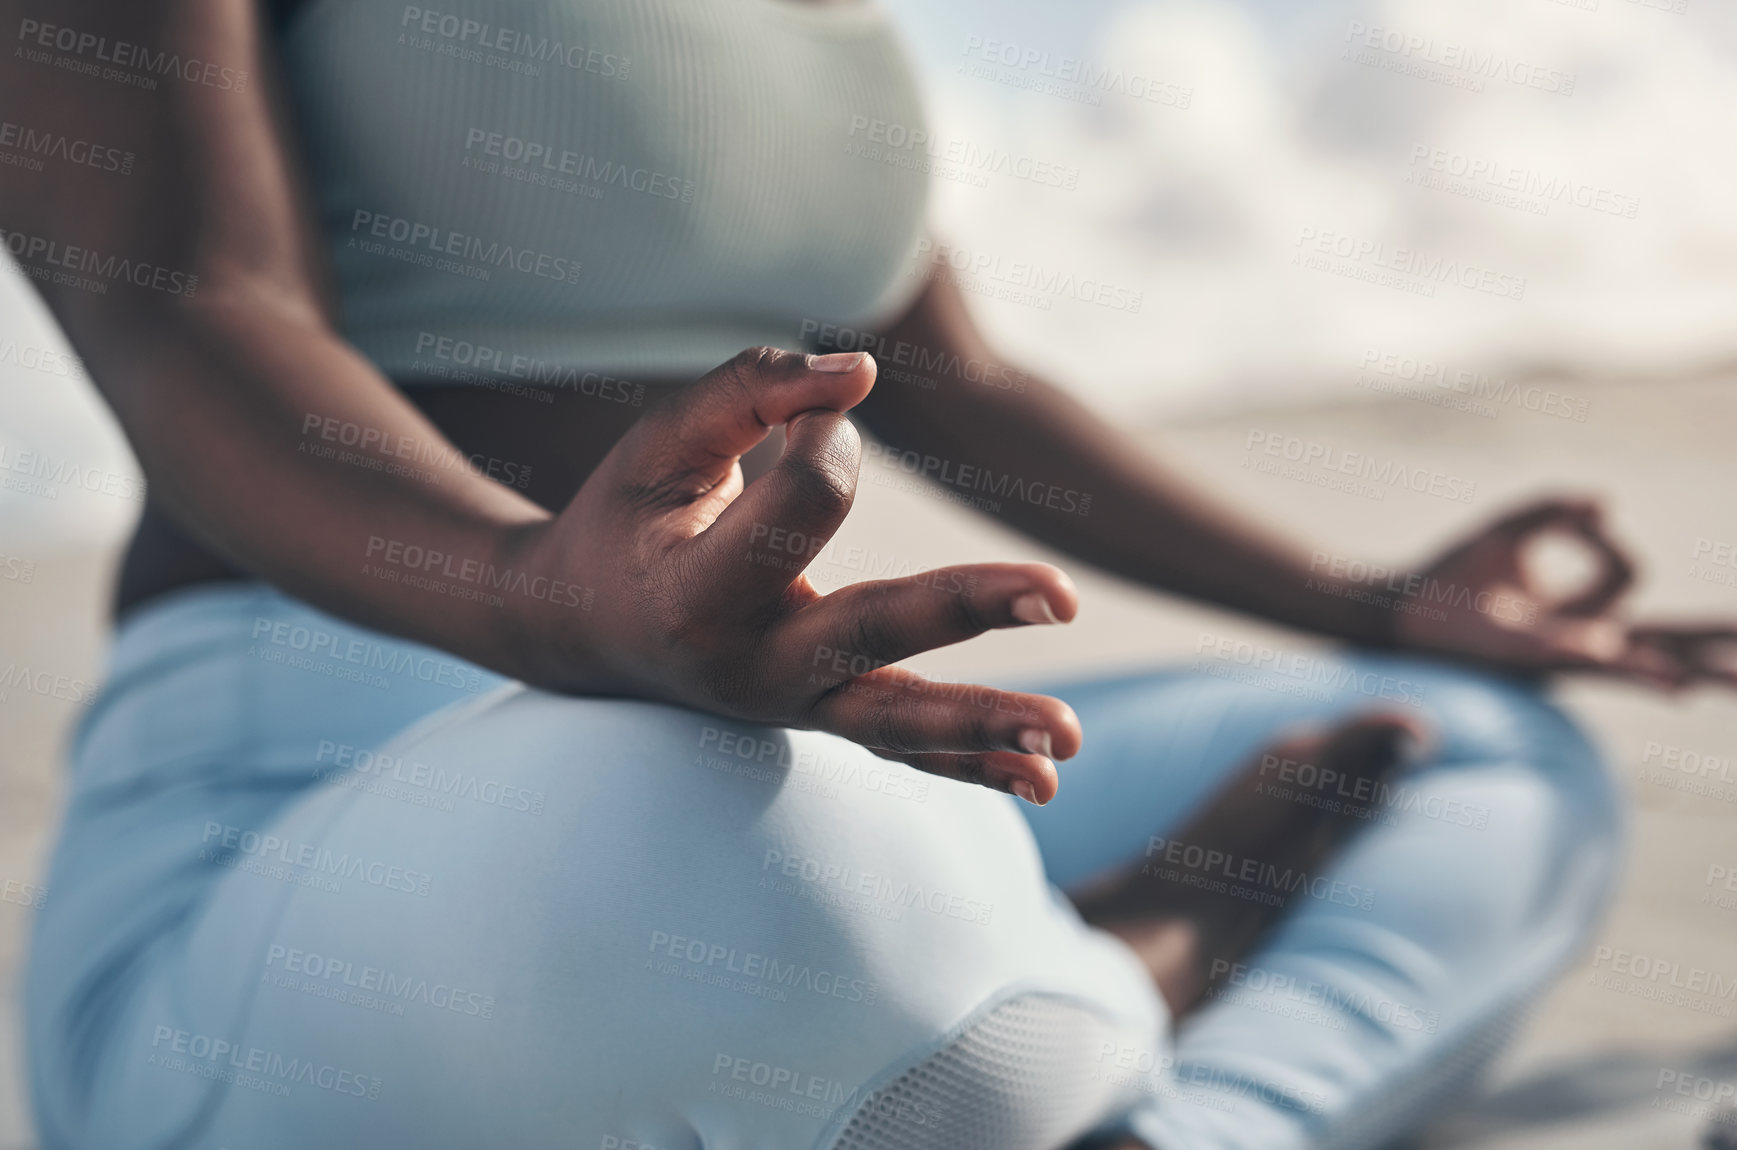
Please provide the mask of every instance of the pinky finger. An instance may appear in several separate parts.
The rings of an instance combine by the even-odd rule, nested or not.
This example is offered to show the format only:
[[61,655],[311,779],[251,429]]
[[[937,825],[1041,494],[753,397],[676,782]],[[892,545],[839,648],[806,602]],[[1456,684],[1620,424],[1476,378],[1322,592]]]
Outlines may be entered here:
[[879,757],[904,763],[924,772],[1015,795],[1027,802],[1041,806],[1052,800],[1060,787],[1054,762],[1044,756],[1009,752],[951,753],[929,752],[906,752],[882,748],[869,748]]

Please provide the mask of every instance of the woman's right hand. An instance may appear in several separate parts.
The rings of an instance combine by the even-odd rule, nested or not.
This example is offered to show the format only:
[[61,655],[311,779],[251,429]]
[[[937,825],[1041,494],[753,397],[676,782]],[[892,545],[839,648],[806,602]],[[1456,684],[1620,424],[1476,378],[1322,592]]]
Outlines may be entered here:
[[[588,589],[587,610],[526,598],[516,600],[516,644],[531,655],[526,679],[559,691],[654,698],[762,723],[829,731],[923,770],[1048,802],[1058,785],[1052,759],[1071,757],[1081,744],[1079,721],[1067,705],[1049,697],[935,682],[889,664],[996,629],[1071,620],[1077,611],[1077,593],[1065,573],[1045,563],[975,564],[856,584],[822,596],[802,572],[843,521],[853,502],[860,456],[858,433],[844,414],[872,389],[876,365],[865,353],[819,357],[753,348],[648,412],[601,463],[560,516],[521,529],[512,556],[518,569]],[[746,487],[738,460],[780,424],[787,427],[787,446],[775,467]]]

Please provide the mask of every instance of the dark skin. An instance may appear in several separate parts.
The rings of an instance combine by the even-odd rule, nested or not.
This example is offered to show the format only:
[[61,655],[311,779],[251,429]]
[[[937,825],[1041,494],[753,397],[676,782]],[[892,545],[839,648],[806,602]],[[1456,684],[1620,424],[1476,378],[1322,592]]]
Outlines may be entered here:
[[[127,433],[151,483],[151,500],[122,570],[122,608],[192,582],[260,577],[338,616],[435,646],[550,691],[659,699],[755,721],[830,731],[915,767],[1047,802],[1059,787],[1054,762],[1076,753],[1084,733],[1060,700],[985,688],[966,697],[892,664],[993,629],[1068,621],[1079,608],[1072,582],[1047,563],[980,564],[819,594],[798,568],[754,562],[757,524],[827,539],[848,514],[862,451],[855,423],[898,447],[1094,495],[1089,517],[1005,500],[1004,522],[1053,548],[1153,588],[1337,640],[1466,661],[1522,675],[1582,670],[1668,687],[1735,679],[1714,660],[1732,627],[1636,625],[1620,609],[1633,569],[1587,500],[1551,500],[1514,512],[1415,568],[1419,575],[1531,605],[1529,624],[1455,608],[1445,624],[1358,600],[1354,583],[1309,567],[1308,549],[1228,511],[1056,387],[1009,366],[979,334],[957,289],[939,274],[884,336],[968,363],[1002,365],[1027,381],[1006,391],[942,371],[931,389],[877,381],[875,361],[751,349],[700,379],[647,380],[643,409],[558,391],[552,406],[488,391],[387,380],[337,334],[330,278],[269,49],[252,4],[223,0],[1,4],[9,28],[33,18],[246,69],[255,79],[242,92],[171,82],[150,93],[11,57],[0,64],[0,106],[29,109],[33,126],[76,138],[117,140],[138,155],[129,178],[60,162],[36,172],[0,165],[0,228],[199,275],[192,297],[117,283],[104,295],[38,278],[35,282]],[[307,455],[309,417],[368,427],[387,439],[530,464],[535,482],[523,493],[463,467],[441,470],[438,484]],[[1102,922],[1132,938],[1151,925],[1187,924],[1180,944],[1149,948],[1155,976],[1180,1007],[1198,995],[1215,913],[1152,894],[1100,894]],[[469,601],[416,590],[366,571],[403,545],[530,575],[532,586],[588,590],[589,611],[548,593]],[[1530,542],[1551,531],[1579,539],[1599,561],[1584,590],[1552,601],[1531,580],[1522,558]],[[1323,836],[1275,821],[1269,853],[1300,852]],[[780,427],[787,443],[749,484],[741,462]],[[859,655],[867,673],[814,672],[822,648]],[[1233,784],[1212,833],[1230,833],[1248,810]],[[1377,773],[1388,761],[1355,740],[1340,749]],[[1253,945],[1245,923],[1227,952]]]

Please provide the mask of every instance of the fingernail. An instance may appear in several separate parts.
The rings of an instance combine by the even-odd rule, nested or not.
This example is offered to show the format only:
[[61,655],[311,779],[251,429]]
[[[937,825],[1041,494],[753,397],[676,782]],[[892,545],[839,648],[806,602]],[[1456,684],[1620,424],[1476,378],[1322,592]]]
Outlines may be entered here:
[[1012,605],[1012,613],[1016,619],[1028,624],[1056,624],[1060,622],[1043,595],[1037,592],[1030,592],[1015,599]]
[[1035,790],[1030,782],[1024,779],[1015,779],[1011,784],[1012,793],[1024,800],[1034,805],[1041,805],[1037,799]]
[[1020,732],[1018,740],[1022,749],[1028,753],[1042,755],[1048,758],[1053,758],[1053,754],[1050,733],[1046,730],[1038,728],[1027,728]]
[[865,352],[835,353],[824,355],[809,355],[807,365],[811,370],[823,372],[844,373],[855,369],[862,361],[866,353]]

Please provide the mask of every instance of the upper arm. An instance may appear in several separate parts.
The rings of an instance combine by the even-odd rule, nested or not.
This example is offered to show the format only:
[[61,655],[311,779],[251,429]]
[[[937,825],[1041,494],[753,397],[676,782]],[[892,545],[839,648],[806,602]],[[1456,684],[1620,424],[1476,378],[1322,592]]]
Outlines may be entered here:
[[165,315],[237,306],[272,310],[315,325],[330,325],[322,245],[311,223],[275,79],[268,31],[252,0],[55,0],[51,3],[0,0],[1,28],[13,44],[0,58],[1,147],[36,162],[0,164],[0,223],[8,249],[45,298],[106,391],[110,385],[101,366],[133,332],[147,336]]

